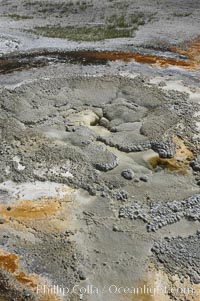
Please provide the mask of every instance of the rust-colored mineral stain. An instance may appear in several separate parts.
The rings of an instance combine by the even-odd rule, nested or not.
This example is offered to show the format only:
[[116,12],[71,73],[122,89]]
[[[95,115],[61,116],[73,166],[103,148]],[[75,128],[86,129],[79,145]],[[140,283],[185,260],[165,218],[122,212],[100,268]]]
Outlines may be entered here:
[[176,153],[174,157],[172,158],[161,158],[157,155],[149,159],[150,164],[154,169],[158,166],[160,166],[169,170],[169,171],[173,171],[178,170],[179,174],[183,174],[182,175],[186,174],[189,167],[189,162],[194,158],[194,154],[193,153],[185,143],[184,140],[181,139],[177,137],[173,137],[175,138],[173,139],[177,146]]
[[9,272],[13,273],[17,271],[18,267],[18,259],[19,259],[17,255],[15,254],[9,254],[2,252],[0,252],[0,268],[1,268],[7,271],[8,272]]
[[91,62],[99,61],[100,62],[115,61],[119,60],[127,62],[134,60],[139,63],[144,64],[156,65],[161,67],[165,67],[174,66],[181,67],[188,70],[200,70],[200,38],[194,40],[184,48],[172,48],[171,51],[172,53],[176,53],[187,56],[184,59],[180,58],[173,58],[162,56],[133,52],[118,52],[104,51],[100,52],[96,51],[89,51],[77,52],[73,55],[78,58],[84,58],[86,61]]
[[[9,253],[5,253],[4,250],[0,250],[0,268],[12,274],[19,283],[24,286],[27,287],[35,292],[36,292],[37,285],[40,283],[40,278],[38,275],[32,274],[27,274],[23,272],[19,271],[20,267],[18,263],[19,259],[19,255]],[[53,294],[50,295],[52,296],[45,295],[41,295],[39,299],[41,301],[60,301],[60,298],[59,298]]]
[[89,60],[109,61],[113,61],[122,60],[127,62],[128,61],[134,60],[139,63],[146,64],[156,64],[162,67],[173,66],[183,67],[188,68],[195,68],[196,64],[194,61],[177,59],[157,56],[146,54],[136,53],[116,52],[99,52],[95,51],[93,52],[90,51],[82,53],[83,57],[84,57]]
[[4,205],[0,205],[0,214],[8,218],[24,219],[28,220],[29,219],[37,219],[55,215],[61,208],[61,205],[59,201],[55,198],[49,198],[45,197],[40,199],[34,200],[19,200],[8,209],[8,207]]
[[186,172],[185,168],[184,168],[183,164],[178,163],[176,160],[177,159],[172,158],[168,159],[158,157],[160,156],[154,156],[156,157],[152,157],[149,161],[152,167],[155,168],[158,166],[160,166],[169,170],[170,171],[180,170],[179,171],[180,174],[185,174]]
[[170,50],[172,55],[177,54],[184,55],[184,58],[178,57],[177,58],[173,57],[166,56],[164,51],[162,56],[151,54],[135,52],[111,51],[65,51],[61,52],[55,51],[50,51],[36,52],[29,54],[22,54],[18,56],[9,56],[0,58],[0,74],[4,74],[9,73],[14,71],[27,70],[34,67],[37,68],[45,66],[49,64],[49,59],[56,62],[60,60],[63,62],[69,62],[73,64],[80,64],[85,65],[92,64],[96,65],[101,64],[105,64],[110,61],[124,61],[125,63],[135,60],[137,63],[144,64],[154,65],[158,67],[165,67],[174,66],[182,68],[188,70],[200,70],[200,39],[197,39],[183,47],[172,47]]
[[190,149],[186,144],[187,140],[186,139],[184,140],[178,137],[174,137],[173,140],[176,144],[177,146],[175,158],[177,159],[180,158],[184,162],[188,164],[189,164],[189,160],[190,162],[193,158],[194,160],[194,155],[192,151]]
[[189,57],[190,59],[198,62],[199,65],[200,63],[200,38],[197,38],[195,39],[189,43],[187,43],[185,47],[181,48],[175,47],[171,49],[173,52],[185,55]]
[[18,281],[19,282],[22,284],[24,284],[33,288],[34,287],[36,287],[39,280],[39,279],[37,276],[29,274],[25,274],[24,272],[18,272],[19,266],[18,262],[19,260],[19,256],[15,254],[9,253],[5,253],[2,249],[0,252],[0,268],[1,268],[8,272],[13,274]]
[[36,288],[38,283],[39,283],[39,277],[35,275],[27,274],[23,273],[25,272],[21,272],[15,275],[15,276],[19,283],[20,283],[31,288]]

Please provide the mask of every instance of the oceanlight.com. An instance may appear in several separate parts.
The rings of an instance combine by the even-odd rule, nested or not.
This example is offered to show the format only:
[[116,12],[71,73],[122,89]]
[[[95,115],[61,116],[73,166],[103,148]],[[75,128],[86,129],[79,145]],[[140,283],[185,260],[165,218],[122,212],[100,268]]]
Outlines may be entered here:
[[160,287],[159,286],[155,287],[151,287],[147,285],[136,287],[118,286],[113,284],[106,286],[106,284],[103,288],[99,288],[95,286],[90,284],[85,286],[80,285],[76,285],[71,288],[66,287],[57,285],[50,285],[52,286],[44,285],[37,285],[37,294],[52,295],[56,295],[62,297],[67,296],[71,294],[76,294],[80,295],[80,299],[85,295],[98,295],[107,294],[116,295],[120,294],[135,295],[145,295],[154,296],[162,294],[165,295],[169,294],[172,295],[183,295],[188,296],[195,295],[195,290],[190,287],[186,287],[174,288],[166,286]]

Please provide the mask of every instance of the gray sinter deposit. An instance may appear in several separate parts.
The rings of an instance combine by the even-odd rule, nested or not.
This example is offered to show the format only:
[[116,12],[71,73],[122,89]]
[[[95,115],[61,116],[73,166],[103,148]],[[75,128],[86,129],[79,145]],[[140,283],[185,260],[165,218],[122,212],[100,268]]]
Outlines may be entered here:
[[185,276],[185,277],[189,276],[192,282],[192,283],[199,284],[200,282],[200,278],[199,265],[200,261],[199,254],[199,246],[200,240],[199,233],[198,231],[197,235],[184,238],[180,237],[172,238],[165,238],[162,242],[160,241],[156,242],[152,247],[152,251],[158,259],[160,263],[162,263],[168,272],[173,275],[178,274],[181,278],[181,276]]
[[[200,283],[199,251],[200,194],[200,139],[199,106],[200,100],[199,77],[199,42],[200,10],[199,1],[146,1],[107,1],[17,0],[5,1],[1,0],[0,6],[0,224],[0,301],[60,301],[61,297],[39,295],[34,292],[38,284],[54,284],[72,289],[74,285],[84,286],[91,284],[102,289],[113,284],[119,287],[132,287],[144,282],[154,287],[163,272],[165,281],[169,287],[176,287],[173,277],[182,283],[186,281],[191,285]],[[71,294],[63,297],[62,301],[124,301],[128,298],[122,294],[111,295],[107,290],[96,295],[83,295],[77,290]],[[199,301],[191,296],[178,296],[172,293],[161,297],[162,301],[176,300]],[[136,297],[131,295],[130,300]]]

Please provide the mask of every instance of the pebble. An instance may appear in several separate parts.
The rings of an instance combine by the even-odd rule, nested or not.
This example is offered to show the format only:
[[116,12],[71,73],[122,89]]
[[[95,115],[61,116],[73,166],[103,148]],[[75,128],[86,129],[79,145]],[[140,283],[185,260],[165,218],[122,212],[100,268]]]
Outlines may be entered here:
[[113,225],[113,231],[116,232],[123,232],[117,227],[119,226]]
[[148,182],[148,176],[142,176],[141,175],[140,180],[144,182]]
[[84,273],[82,272],[84,271],[78,270],[78,275],[80,280],[86,280],[86,277]]
[[199,172],[200,170],[200,162],[199,158],[196,158],[196,159],[190,162],[190,166],[191,166],[194,172]]
[[100,119],[99,125],[100,123],[100,126],[107,128],[109,127],[109,120],[103,117]]
[[127,170],[122,171],[121,176],[128,180],[132,180],[134,177],[134,173],[131,169],[127,169]]
[[1,217],[0,218],[0,224],[4,224],[5,222],[5,218]]
[[74,235],[73,231],[69,230],[66,230],[65,233],[66,236]]
[[114,194],[114,197],[118,200],[120,200],[124,202],[128,200],[128,193],[126,191],[122,190],[123,191],[120,191]]

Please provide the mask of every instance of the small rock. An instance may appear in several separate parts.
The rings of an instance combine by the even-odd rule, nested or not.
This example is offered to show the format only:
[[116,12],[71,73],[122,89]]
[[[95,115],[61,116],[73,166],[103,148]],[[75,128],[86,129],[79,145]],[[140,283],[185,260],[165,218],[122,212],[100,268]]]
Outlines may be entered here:
[[93,108],[94,113],[100,118],[104,117],[103,116],[103,112],[102,108]]
[[129,169],[122,171],[121,175],[123,175],[121,176],[128,180],[132,180],[134,177],[134,172],[130,169]]
[[94,188],[90,187],[88,189],[88,193],[92,196],[96,196],[96,192]]
[[9,234],[5,234],[4,236],[3,234],[3,238],[8,238],[6,239],[10,238],[10,235]]
[[196,171],[200,171],[200,163],[198,159],[196,157],[196,159],[190,162],[190,166],[192,167],[193,171],[198,172]]
[[145,176],[142,176],[141,175],[140,180],[144,182],[148,182],[148,178],[149,180],[148,176],[144,175]]
[[5,218],[1,217],[0,218],[0,224],[4,224],[5,222]]
[[114,195],[116,198],[116,199],[124,202],[128,200],[128,193],[126,191],[122,190],[123,191],[119,191]]
[[86,277],[84,273],[82,272],[84,271],[78,270],[78,275],[80,280],[86,280]]
[[23,171],[26,167],[20,163],[21,158],[20,160],[20,158],[16,156],[16,157],[13,158],[13,162],[12,163],[14,170],[18,172]]
[[120,229],[115,225],[113,225],[113,231],[116,232],[120,232]]
[[65,233],[66,236],[69,236],[74,235],[73,231],[70,230],[66,230]]
[[103,127],[108,128],[109,126],[109,120],[103,117],[100,119],[99,125]]
[[157,166],[154,170],[156,173],[163,171],[163,168],[161,166]]
[[167,85],[165,81],[161,81],[158,85],[161,87],[165,87]]

